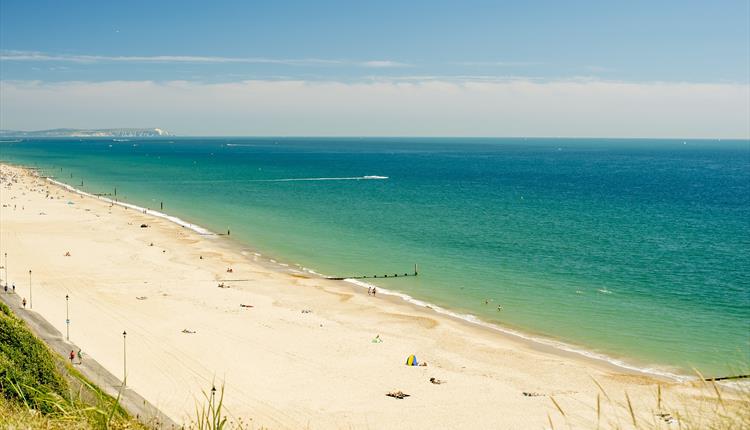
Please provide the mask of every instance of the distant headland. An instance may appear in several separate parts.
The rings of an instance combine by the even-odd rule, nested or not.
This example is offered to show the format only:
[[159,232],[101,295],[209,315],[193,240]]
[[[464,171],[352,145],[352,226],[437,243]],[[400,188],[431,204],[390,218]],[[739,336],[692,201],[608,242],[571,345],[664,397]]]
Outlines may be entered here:
[[172,136],[172,134],[160,128],[122,128],[100,129],[83,129],[59,128],[55,129],[32,131],[0,130],[0,137],[149,137]]

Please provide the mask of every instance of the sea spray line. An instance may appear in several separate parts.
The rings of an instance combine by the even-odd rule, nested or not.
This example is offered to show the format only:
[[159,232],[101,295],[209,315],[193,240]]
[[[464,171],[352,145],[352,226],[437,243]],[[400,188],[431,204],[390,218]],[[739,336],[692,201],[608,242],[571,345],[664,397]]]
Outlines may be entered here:
[[99,196],[86,192],[64,183],[55,180],[51,178],[45,178],[50,182],[62,187],[77,194],[98,199],[108,203],[140,211],[157,217],[166,219],[183,227],[188,228],[202,235],[212,236],[216,236],[216,234],[204,228],[181,219],[164,213],[124,202],[111,199],[103,196]]
[[[575,347],[569,344],[544,338],[528,335],[521,332],[483,321],[473,315],[454,312],[437,305],[417,299],[407,294],[390,290],[351,278],[347,278],[343,281],[364,288],[377,287],[380,294],[388,295],[397,297],[408,303],[421,307],[429,308],[437,313],[461,320],[526,340],[554,348],[611,364],[618,367],[633,371],[667,378],[681,382],[695,379],[695,378],[648,367],[644,368],[635,366],[618,359],[599,353]],[[133,209],[162,218],[188,228],[202,235],[219,236],[204,228],[185,221],[177,217],[131,204],[88,193],[69,185],[50,178],[45,178],[49,181],[77,194],[95,198],[106,202]],[[319,277],[327,278],[325,275],[308,268],[302,267],[304,271]],[[262,254],[254,253],[257,257]],[[279,181],[277,180],[263,180],[267,181]]]

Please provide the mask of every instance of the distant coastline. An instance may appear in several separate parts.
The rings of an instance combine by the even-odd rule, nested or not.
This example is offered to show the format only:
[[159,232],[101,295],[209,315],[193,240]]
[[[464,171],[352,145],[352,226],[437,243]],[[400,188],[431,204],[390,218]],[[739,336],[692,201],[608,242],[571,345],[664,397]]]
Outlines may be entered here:
[[172,136],[174,135],[163,129],[157,128],[122,128],[100,129],[84,129],[61,128],[57,129],[40,130],[32,131],[6,130],[0,130],[0,137],[26,137],[30,138],[51,137],[112,137],[116,138],[127,137],[151,137]]

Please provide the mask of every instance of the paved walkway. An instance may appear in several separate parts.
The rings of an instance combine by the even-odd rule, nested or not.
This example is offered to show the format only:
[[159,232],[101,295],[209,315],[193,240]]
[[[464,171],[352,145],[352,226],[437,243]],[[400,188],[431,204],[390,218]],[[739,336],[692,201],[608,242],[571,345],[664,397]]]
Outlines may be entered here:
[[[36,312],[23,308],[20,297],[12,293],[6,293],[0,290],[0,299],[13,310],[14,314],[26,322],[30,329],[52,349],[67,360],[71,350],[78,351],[78,346],[65,340],[61,333]],[[181,428],[178,425],[134,391],[127,388],[122,393],[120,400],[121,406],[137,419],[150,427],[162,429]],[[122,387],[122,382],[89,356],[85,355],[82,363],[74,365],[84,376],[110,396],[116,398]]]

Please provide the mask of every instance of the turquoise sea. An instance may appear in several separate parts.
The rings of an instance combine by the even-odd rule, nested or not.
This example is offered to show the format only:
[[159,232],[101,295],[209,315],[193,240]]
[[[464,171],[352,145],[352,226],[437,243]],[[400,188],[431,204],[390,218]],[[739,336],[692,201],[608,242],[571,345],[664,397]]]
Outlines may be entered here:
[[164,201],[164,211],[220,233],[231,228],[231,238],[280,261],[299,264],[328,275],[405,273],[419,263],[419,277],[368,281],[443,308],[533,336],[549,339],[639,367],[690,375],[693,367],[712,377],[750,370],[750,141],[560,139],[360,138],[164,138],[151,140],[55,139],[0,143],[0,160],[38,167],[56,179],[93,193],[116,193],[119,199],[157,210]]

